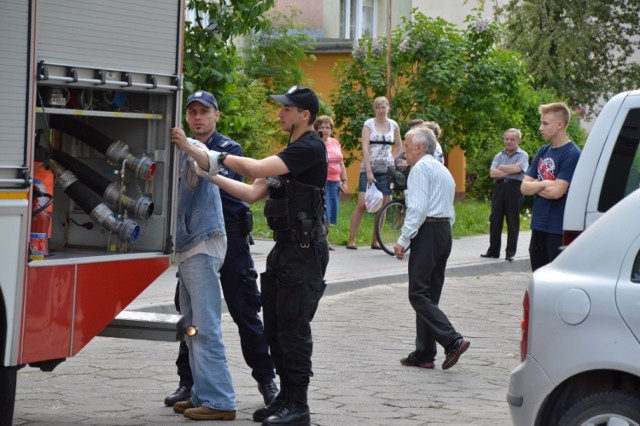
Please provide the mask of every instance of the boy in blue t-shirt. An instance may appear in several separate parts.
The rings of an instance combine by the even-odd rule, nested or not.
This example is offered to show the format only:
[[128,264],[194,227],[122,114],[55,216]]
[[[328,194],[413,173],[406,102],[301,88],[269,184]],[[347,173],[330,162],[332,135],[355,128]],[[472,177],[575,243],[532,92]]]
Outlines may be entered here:
[[539,129],[543,138],[551,143],[540,148],[534,157],[521,185],[521,191],[523,195],[537,195],[534,199],[531,226],[532,233],[529,251],[532,269],[534,271],[552,261],[558,254],[558,249],[562,245],[563,219],[568,190],[581,152],[580,148],[568,139],[566,131],[570,118],[570,109],[563,103],[555,103],[540,106],[541,124]]

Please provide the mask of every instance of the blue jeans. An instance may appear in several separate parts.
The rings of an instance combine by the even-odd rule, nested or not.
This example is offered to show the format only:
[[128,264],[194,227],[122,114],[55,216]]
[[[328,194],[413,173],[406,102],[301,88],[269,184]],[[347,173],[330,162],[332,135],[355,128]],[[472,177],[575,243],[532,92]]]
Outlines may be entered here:
[[328,223],[333,225],[337,224],[338,213],[339,207],[339,188],[340,182],[331,181],[327,181],[325,185],[325,194],[327,224]]
[[191,257],[179,265],[180,293],[180,310],[184,317],[184,325],[195,325],[199,331],[194,337],[185,336],[185,341],[189,349],[189,361],[193,373],[194,385],[191,391],[191,401],[194,406],[203,406],[219,410],[236,411],[236,400],[231,375],[228,367],[225,350],[222,338],[221,321],[221,294],[219,276],[219,270],[223,262],[222,258],[216,258],[202,254]]
[[[258,314],[261,309],[261,294],[257,287],[254,265],[246,235],[239,232],[227,230],[227,249],[224,263],[220,270],[220,277],[222,290],[230,315],[238,327],[242,352],[246,363],[252,369],[252,375],[258,383],[263,384],[270,382],[275,378],[274,367],[264,335],[263,323]],[[189,362],[189,352],[184,340],[180,345],[176,364],[179,377],[179,385],[193,387],[193,380]],[[176,291],[176,309],[180,310],[179,301],[179,282]]]

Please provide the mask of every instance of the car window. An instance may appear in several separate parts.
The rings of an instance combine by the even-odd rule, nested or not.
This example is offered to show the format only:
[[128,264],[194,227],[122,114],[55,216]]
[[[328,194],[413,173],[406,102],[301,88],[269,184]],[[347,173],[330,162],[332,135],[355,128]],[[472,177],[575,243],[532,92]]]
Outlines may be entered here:
[[615,145],[613,151],[605,176],[598,206],[598,211],[605,212],[615,204],[640,186],[640,152],[639,148],[640,136],[640,109],[631,109],[623,125]]
[[631,276],[631,281],[635,283],[640,283],[640,252],[638,252],[634,261],[633,268]]

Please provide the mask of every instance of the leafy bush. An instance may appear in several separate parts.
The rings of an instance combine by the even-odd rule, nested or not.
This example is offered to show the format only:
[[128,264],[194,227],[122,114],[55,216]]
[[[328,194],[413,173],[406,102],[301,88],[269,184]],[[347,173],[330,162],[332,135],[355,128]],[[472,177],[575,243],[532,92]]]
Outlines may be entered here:
[[256,158],[263,158],[271,151],[273,142],[282,139],[282,132],[273,106],[265,101],[269,94],[264,84],[258,80],[253,80],[240,75],[235,85],[231,86],[225,96],[225,105],[217,126],[218,131],[241,143],[245,156]]
[[[392,35],[392,83],[391,116],[397,120],[404,132],[408,120],[415,118],[438,121],[443,131],[440,141],[446,152],[454,146],[460,146],[467,155],[468,193],[481,200],[489,198],[492,185],[488,172],[492,157],[502,148],[502,132],[511,127],[520,128],[524,134],[523,148],[532,156],[543,143],[537,130],[539,126],[538,105],[562,100],[549,91],[534,91],[519,54],[497,47],[502,32],[498,25],[476,15],[467,17],[467,28],[462,30],[442,18],[430,18],[414,10],[411,20],[403,19]],[[359,157],[362,123],[373,114],[372,99],[386,93],[386,44],[380,39],[362,38],[354,44],[352,59],[340,61],[334,71],[339,86],[332,94],[334,110],[343,148],[348,151],[347,164]],[[577,120],[570,129],[573,139],[580,143],[584,140],[584,133],[576,129]]]
[[[473,17],[468,17],[469,27],[464,32],[442,18],[430,18],[415,10],[411,20],[404,19],[392,34],[392,116],[402,124],[414,117],[437,121],[443,129],[442,144],[448,147],[458,145],[468,152],[473,152],[481,148],[487,134],[495,134],[520,122],[524,88],[527,84],[527,77],[518,55],[494,47],[499,34],[497,26]],[[354,46],[353,59],[342,61],[334,71],[340,87],[332,94],[337,125],[342,128],[341,139],[346,150],[359,150],[359,138],[363,120],[372,115],[371,100],[386,93],[385,60],[386,45],[379,39],[363,38]]]

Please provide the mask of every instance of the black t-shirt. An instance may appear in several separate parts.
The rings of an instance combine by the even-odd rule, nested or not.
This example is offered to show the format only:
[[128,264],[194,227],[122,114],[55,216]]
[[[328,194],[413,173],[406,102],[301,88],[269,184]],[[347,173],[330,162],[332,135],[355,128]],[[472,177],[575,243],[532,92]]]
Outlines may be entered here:
[[293,142],[284,150],[277,155],[286,165],[290,172],[287,176],[292,176],[295,180],[308,185],[324,188],[327,180],[328,162],[326,147],[319,135],[314,131],[306,131],[300,138]]

